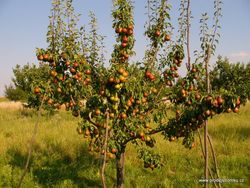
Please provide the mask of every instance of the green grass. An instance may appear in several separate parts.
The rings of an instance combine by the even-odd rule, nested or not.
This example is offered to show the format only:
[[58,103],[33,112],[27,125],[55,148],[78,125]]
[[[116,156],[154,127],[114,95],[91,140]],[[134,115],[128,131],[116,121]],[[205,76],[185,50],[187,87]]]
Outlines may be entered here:
[[[30,168],[28,173],[25,178],[23,188],[42,187],[70,188],[73,187],[101,187],[99,171],[99,160],[97,155],[89,153],[83,137],[78,135],[76,131],[77,123],[79,119],[73,118],[68,112],[61,112],[51,117],[44,115],[41,119],[39,125],[39,129]],[[203,187],[198,181],[203,177],[203,159],[198,138],[196,136],[196,147],[191,150],[184,148],[181,143],[181,139],[175,142],[170,142],[163,139],[159,136],[155,136],[157,142],[155,150],[161,154],[165,165],[159,169],[151,170],[143,168],[143,164],[140,160],[136,158],[137,154],[136,149],[129,145],[126,152],[125,173],[125,187],[131,188],[135,187],[142,188],[177,187],[175,188]],[[250,183],[250,106],[248,102],[248,106],[242,107],[239,114],[235,114],[231,113],[216,117],[209,121],[209,132],[213,140],[219,168],[220,178],[225,179],[243,179],[245,183],[223,183],[221,187],[249,187]],[[6,188],[11,187],[15,187],[21,174],[27,155],[27,144],[30,140],[37,117],[34,113],[26,110],[21,111],[8,109],[0,109],[0,187]],[[114,187],[116,178],[114,161],[109,161],[106,172],[108,187]]]

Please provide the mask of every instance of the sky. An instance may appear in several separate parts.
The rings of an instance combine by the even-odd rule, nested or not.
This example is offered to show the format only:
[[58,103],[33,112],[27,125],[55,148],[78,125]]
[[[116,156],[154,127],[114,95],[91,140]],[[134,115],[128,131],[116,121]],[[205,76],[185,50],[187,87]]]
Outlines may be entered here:
[[[4,96],[4,89],[5,85],[9,85],[13,76],[12,69],[16,64],[23,65],[29,63],[38,64],[35,54],[36,47],[47,48],[46,35],[51,6],[51,0],[0,0],[0,63],[1,67],[0,72],[0,96]],[[214,57],[211,59],[213,64],[216,60],[216,56],[221,55],[224,57],[228,57],[231,62],[240,62],[245,63],[250,62],[250,0],[223,0],[222,12],[223,16],[220,21],[222,29],[220,30],[221,38]],[[82,14],[79,25],[88,24],[89,19],[88,17],[89,11],[93,11],[96,15],[99,25],[99,32],[105,36],[106,54],[107,59],[109,58],[113,47],[115,34],[112,28],[112,19],[110,10],[112,9],[112,0],[74,0],[74,3],[76,12]],[[202,13],[207,12],[212,18],[213,14],[213,0],[191,0],[191,9],[193,17],[191,27],[191,52],[200,47],[199,39],[199,20]],[[144,52],[147,42],[143,35],[144,29],[144,24],[146,20],[145,10],[146,0],[135,0],[135,38],[136,36],[135,50],[137,54],[135,59],[142,59]],[[178,8],[180,1],[174,0],[169,0],[169,3],[172,4],[171,17],[174,27],[177,28]]]

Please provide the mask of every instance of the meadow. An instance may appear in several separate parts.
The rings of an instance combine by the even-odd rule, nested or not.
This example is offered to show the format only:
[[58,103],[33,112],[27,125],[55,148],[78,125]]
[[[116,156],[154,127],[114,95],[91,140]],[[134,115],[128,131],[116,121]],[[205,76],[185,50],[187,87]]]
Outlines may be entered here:
[[[30,167],[23,184],[22,188],[45,187],[51,188],[101,187],[99,168],[100,159],[98,155],[93,153],[89,153],[86,141],[82,135],[78,135],[76,129],[80,119],[72,117],[69,112],[61,111],[50,117],[44,113],[39,122],[39,127]],[[154,150],[160,153],[162,157],[164,165],[159,169],[150,170],[143,167],[143,162],[136,158],[138,154],[135,148],[129,145],[126,151],[125,174],[125,187],[131,188],[135,187],[142,188],[172,188],[203,187],[199,181],[203,176],[203,158],[198,137],[196,135],[196,145],[192,150],[184,148],[181,139],[174,142],[170,142],[157,135],[156,137],[157,143]],[[222,183],[222,187],[231,188],[246,187],[250,187],[250,103],[241,108],[239,114],[231,113],[216,117],[209,121],[209,132],[212,138],[218,162],[218,166],[220,178],[225,180],[230,179],[240,180],[242,182],[237,183],[229,182]],[[31,110],[16,108],[12,106],[0,105],[0,187],[7,188],[16,186],[24,167],[29,143],[37,117],[36,113]],[[109,160],[106,170],[106,175],[108,187],[115,187],[116,176],[115,171],[115,161]],[[210,154],[210,166],[213,171],[212,159]],[[212,182],[208,187],[213,187]],[[1,103],[7,100],[1,99]]]

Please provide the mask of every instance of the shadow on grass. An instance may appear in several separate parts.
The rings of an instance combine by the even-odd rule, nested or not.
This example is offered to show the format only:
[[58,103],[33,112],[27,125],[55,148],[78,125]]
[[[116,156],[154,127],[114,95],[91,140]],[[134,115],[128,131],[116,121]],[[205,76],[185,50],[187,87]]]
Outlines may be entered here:
[[[101,187],[100,179],[98,174],[99,166],[99,159],[94,157],[87,152],[86,146],[78,150],[75,158],[66,153],[60,145],[55,145],[46,150],[36,149],[33,151],[33,155],[30,166],[29,170],[29,174],[25,174],[27,176],[32,174],[34,181],[43,187],[51,187],[62,184],[64,181],[68,181],[72,182],[74,186],[79,187]],[[17,168],[23,169],[27,158],[27,153],[25,155],[16,149],[10,149],[8,152],[9,159],[9,163],[12,167]]]

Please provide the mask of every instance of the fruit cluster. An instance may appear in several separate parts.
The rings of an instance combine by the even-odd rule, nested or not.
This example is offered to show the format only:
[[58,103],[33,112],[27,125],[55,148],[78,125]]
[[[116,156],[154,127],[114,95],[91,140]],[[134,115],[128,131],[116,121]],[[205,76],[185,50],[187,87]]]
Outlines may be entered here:
[[168,11],[169,7],[167,1],[161,1],[161,3],[154,1],[150,9],[157,11],[157,14],[153,14],[149,15],[150,19],[148,25],[148,27],[145,33],[150,39],[152,43],[152,46],[155,48],[159,46],[163,46],[164,43],[170,41],[171,39],[170,31],[171,25],[171,24],[169,21],[170,16]]
[[164,76],[166,84],[166,85],[170,87],[173,86],[173,81],[174,83],[175,79],[179,78],[178,69],[178,67],[180,67],[184,58],[184,54],[183,49],[181,46],[177,45],[175,45],[173,49],[173,52],[169,54],[169,58],[170,62],[169,64],[169,68],[167,68],[164,72]]
[[189,106],[190,107],[185,106],[183,110],[180,109],[176,110],[175,118],[171,119],[168,124],[165,131],[165,135],[170,141],[174,141],[177,137],[184,137],[183,143],[186,147],[191,148],[193,147],[193,142],[188,141],[193,140],[192,135],[193,132],[202,127],[207,119],[212,117],[217,114],[220,114],[224,112],[228,112],[228,113],[232,112],[238,113],[240,105],[240,98],[235,98],[232,96],[227,95],[221,96],[217,96],[207,95],[203,97],[197,95],[195,98],[196,102]]
[[147,33],[147,35],[151,40],[156,48],[158,44],[163,44],[161,43],[167,42],[171,40],[171,38],[170,34],[165,33],[167,32],[162,32],[161,33],[162,29],[156,26],[151,28],[150,28]]
[[[75,55],[75,56],[65,52],[63,52],[60,54],[53,54],[49,52],[42,49],[37,49],[37,59],[44,63],[49,63],[50,69],[50,86],[47,91],[45,99],[47,104],[55,107],[60,108],[62,104],[65,104],[67,110],[71,109],[74,116],[79,116],[79,111],[82,105],[80,101],[77,100],[77,95],[81,95],[82,88],[87,87],[91,82],[92,78],[92,70],[90,65],[86,61],[84,57],[79,55]],[[45,92],[44,86],[36,86],[34,89],[34,93],[39,96],[43,96],[43,92]]]
[[132,48],[133,50],[134,42],[134,23],[132,15],[132,8],[131,4],[126,1],[121,1],[117,4],[118,8],[117,9],[113,11],[113,15],[114,19],[113,28],[114,28],[117,35],[117,40],[120,44],[115,45],[114,51],[112,55],[113,57],[112,62],[115,63],[124,63],[128,62],[129,57],[133,54]]

